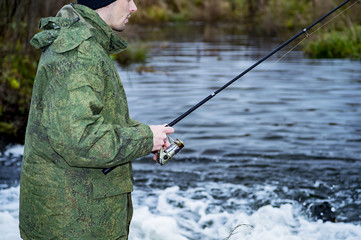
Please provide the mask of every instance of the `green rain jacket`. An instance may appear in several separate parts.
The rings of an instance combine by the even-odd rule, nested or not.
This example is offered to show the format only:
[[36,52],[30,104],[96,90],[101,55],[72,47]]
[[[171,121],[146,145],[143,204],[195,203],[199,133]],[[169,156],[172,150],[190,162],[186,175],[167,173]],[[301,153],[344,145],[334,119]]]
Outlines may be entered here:
[[[123,206],[128,203],[123,200],[125,195],[133,190],[131,160],[150,154],[153,144],[153,134],[148,126],[133,120],[129,117],[126,95],[114,64],[109,55],[119,52],[126,48],[126,44],[99,16],[96,12],[84,6],[75,4],[64,6],[55,17],[40,19],[39,28],[44,30],[32,38],[31,43],[34,47],[43,51],[39,64],[35,81],[26,135],[20,186],[20,231],[23,239],[118,239],[123,234],[122,223],[127,216]],[[119,166],[105,176],[100,169]]]

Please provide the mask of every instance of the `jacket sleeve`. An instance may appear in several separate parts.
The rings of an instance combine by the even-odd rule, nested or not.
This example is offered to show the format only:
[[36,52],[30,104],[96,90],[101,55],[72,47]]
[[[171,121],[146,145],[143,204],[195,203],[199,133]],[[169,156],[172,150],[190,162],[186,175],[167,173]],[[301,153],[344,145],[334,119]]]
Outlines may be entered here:
[[51,86],[48,89],[53,89],[51,93],[47,94],[44,104],[42,123],[46,130],[50,144],[54,151],[58,154],[71,166],[75,167],[106,168],[123,164],[150,153],[153,145],[153,135],[148,125],[143,124],[132,120],[125,124],[121,120],[113,119],[111,120],[103,114],[104,106],[102,102],[101,93],[104,87],[100,80],[93,75],[82,73],[75,73],[70,76],[70,84]]

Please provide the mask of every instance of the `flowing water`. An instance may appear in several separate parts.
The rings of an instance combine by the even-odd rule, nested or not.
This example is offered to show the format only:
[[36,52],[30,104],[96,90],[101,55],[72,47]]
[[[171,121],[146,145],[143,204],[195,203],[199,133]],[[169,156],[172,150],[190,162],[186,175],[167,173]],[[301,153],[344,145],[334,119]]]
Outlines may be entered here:
[[[135,187],[133,198],[135,210],[129,239],[225,239],[234,228],[232,239],[361,239],[361,62],[348,60],[322,60],[308,59],[297,49],[280,59],[287,49],[259,66],[176,125],[174,138],[180,138],[186,147],[166,165],[161,167],[152,161],[150,155],[134,162]],[[118,66],[128,98],[131,114],[134,119],[150,124],[168,123],[240,73],[281,43],[280,39],[266,39],[195,26],[186,29],[170,26],[167,32],[162,29],[142,29],[143,33],[149,34],[151,50],[150,57],[145,65],[133,65],[125,69]],[[10,146],[0,159],[0,231],[6,239],[19,239],[18,222],[19,171],[21,164],[22,146]],[[311,206],[326,201],[331,204],[337,218],[337,223],[323,222],[312,217]]]

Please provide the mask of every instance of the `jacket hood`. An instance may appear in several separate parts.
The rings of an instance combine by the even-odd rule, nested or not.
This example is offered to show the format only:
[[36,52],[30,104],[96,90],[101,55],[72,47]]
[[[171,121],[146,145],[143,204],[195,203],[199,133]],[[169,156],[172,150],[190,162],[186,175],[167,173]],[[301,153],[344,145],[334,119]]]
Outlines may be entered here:
[[53,50],[58,53],[61,53],[69,51],[75,48],[88,38],[95,37],[98,43],[110,54],[119,52],[125,49],[128,44],[120,38],[99,16],[96,12],[91,9],[81,5],[75,4],[71,5],[65,5],[58,13],[55,17],[42,18],[39,23],[39,29],[44,30],[34,35],[30,42],[30,44],[35,48],[44,50],[51,45]]

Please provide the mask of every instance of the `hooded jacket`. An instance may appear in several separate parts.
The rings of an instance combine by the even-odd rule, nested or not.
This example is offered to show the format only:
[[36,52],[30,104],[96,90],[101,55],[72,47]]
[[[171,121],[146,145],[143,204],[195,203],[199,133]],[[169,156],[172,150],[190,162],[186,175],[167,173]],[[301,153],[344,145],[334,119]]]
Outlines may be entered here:
[[[33,93],[26,134],[20,185],[20,212],[19,216],[21,236],[25,239],[117,239],[120,234],[118,223],[124,215],[121,211],[123,202],[117,197],[133,191],[131,161],[139,157],[149,154],[153,146],[153,136],[149,126],[130,119],[125,93],[114,64],[109,55],[120,52],[126,48],[126,44],[100,17],[96,12],[84,6],[75,4],[64,6],[55,17],[40,19],[39,28],[43,30],[32,38],[31,43],[34,47],[43,51],[40,59],[33,89]],[[105,176],[100,169],[119,166]]]

